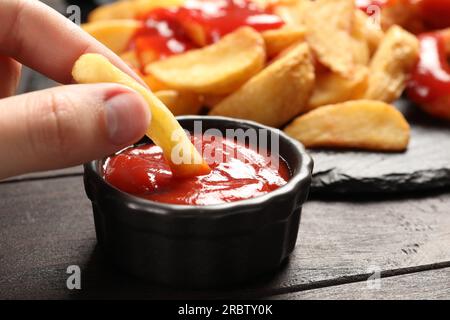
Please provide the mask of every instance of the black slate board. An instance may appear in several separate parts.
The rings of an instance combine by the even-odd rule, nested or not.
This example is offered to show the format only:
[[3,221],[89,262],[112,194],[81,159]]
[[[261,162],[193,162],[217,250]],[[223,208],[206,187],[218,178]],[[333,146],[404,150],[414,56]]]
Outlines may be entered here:
[[381,153],[354,151],[311,150],[310,153],[315,163],[312,186],[312,191],[318,193],[386,193],[415,191],[450,186],[450,125],[431,118],[422,112],[408,100],[402,98],[395,103],[399,110],[404,114],[411,126],[411,140],[408,150],[404,153]]

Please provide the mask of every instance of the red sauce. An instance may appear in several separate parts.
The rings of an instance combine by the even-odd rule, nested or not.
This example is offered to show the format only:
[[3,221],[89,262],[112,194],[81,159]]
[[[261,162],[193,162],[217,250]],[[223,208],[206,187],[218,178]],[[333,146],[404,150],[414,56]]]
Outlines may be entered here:
[[161,8],[156,8],[147,13],[140,16],[137,18],[144,21],[143,27],[135,34],[130,44],[130,49],[136,49],[138,56],[142,55],[145,52],[151,52],[156,55],[154,59],[159,59],[167,57],[174,54],[182,53],[197,46],[190,38],[178,20],[178,13],[177,9]]
[[434,101],[450,94],[450,68],[447,57],[445,38],[439,32],[423,34],[419,36],[421,52],[419,60],[410,76],[408,87],[408,93],[410,98],[414,101],[420,104],[425,103],[430,103]]
[[248,0],[188,0],[184,6],[179,8],[179,20],[185,23],[191,23],[201,26],[205,33],[206,39],[206,43],[214,43],[223,36],[243,26],[249,26],[258,31],[263,31],[271,29],[275,29],[281,27],[284,23],[281,18],[274,14],[268,9],[262,9],[255,3]]
[[420,0],[419,5],[421,16],[424,21],[426,25],[429,29],[440,29],[450,27],[450,0]]
[[138,56],[149,50],[158,58],[162,58],[198,47],[216,42],[221,37],[243,26],[249,26],[259,31],[279,28],[284,24],[281,18],[271,12],[270,8],[262,9],[249,0],[187,0],[183,6],[172,8],[156,8],[136,18],[145,22],[142,27],[134,36],[130,44],[130,49],[136,49]]
[[209,174],[185,179],[174,178],[167,163],[163,157],[162,151],[157,145],[149,144],[129,148],[114,156],[108,158],[104,166],[104,179],[121,190],[146,199],[158,202],[185,205],[210,205],[237,201],[252,198],[266,194],[286,184],[290,176],[289,168],[283,159],[277,157],[276,163],[270,162],[271,157],[240,143],[214,136],[213,138],[206,136],[202,137],[194,137],[193,142],[202,153],[212,170]]

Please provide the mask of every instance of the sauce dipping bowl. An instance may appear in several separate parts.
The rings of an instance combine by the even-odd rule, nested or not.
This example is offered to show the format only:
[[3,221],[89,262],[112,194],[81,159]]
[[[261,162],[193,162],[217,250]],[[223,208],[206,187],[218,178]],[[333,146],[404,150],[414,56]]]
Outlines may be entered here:
[[229,286],[248,281],[276,270],[294,249],[297,237],[302,207],[308,196],[313,165],[312,159],[305,151],[303,146],[280,131],[254,122],[221,117],[201,116],[185,116],[177,118],[183,128],[194,132],[194,124],[201,124],[202,131],[209,129],[217,129],[225,136],[226,129],[254,129],[276,138],[279,146],[279,154],[289,166],[291,175],[287,184],[267,194],[254,198],[223,204],[199,206],[165,204],[144,199],[121,191],[104,180],[103,175],[103,166],[105,159],[94,161],[84,165],[84,178],[85,190],[92,203],[98,245],[107,255],[116,266],[128,273],[149,281],[176,287],[203,288],[211,288]]

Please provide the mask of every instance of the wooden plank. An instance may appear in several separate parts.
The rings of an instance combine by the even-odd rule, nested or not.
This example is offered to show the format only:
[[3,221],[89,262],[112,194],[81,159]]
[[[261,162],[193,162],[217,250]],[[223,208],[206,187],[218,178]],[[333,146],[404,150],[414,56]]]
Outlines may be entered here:
[[59,178],[63,177],[80,176],[83,174],[83,166],[79,166],[49,171],[36,172],[12,177],[0,180],[0,184],[5,183],[21,182],[26,181],[42,179]]
[[[81,177],[66,178],[4,184],[0,185],[0,271],[0,298],[133,298],[260,297],[328,286],[365,279],[371,274],[371,266],[384,271],[393,270],[398,274],[417,266],[436,267],[438,263],[450,261],[448,246],[450,239],[450,193],[439,193],[413,198],[391,199],[383,202],[378,199],[353,202],[332,200],[325,201],[315,200],[308,202],[305,206],[296,249],[288,262],[276,274],[265,277],[254,283],[225,290],[190,292],[176,289],[172,290],[144,284],[140,281],[119,272],[105,260],[95,247],[95,234],[90,204],[84,193]],[[70,265],[79,265],[82,271],[82,290],[73,292],[66,288],[66,268]]]
[[399,276],[384,278],[383,277],[378,280],[371,280],[368,282],[360,282],[305,291],[281,295],[273,297],[276,300],[284,300],[331,299],[343,299],[347,300],[360,299],[408,300],[417,299],[450,299],[450,268],[442,268],[444,269],[433,270]]

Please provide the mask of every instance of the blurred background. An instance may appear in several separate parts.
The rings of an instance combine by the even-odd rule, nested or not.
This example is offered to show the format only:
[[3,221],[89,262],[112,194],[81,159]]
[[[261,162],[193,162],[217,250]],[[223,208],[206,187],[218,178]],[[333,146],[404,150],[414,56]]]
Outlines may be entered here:
[[[69,16],[71,14],[67,12],[67,8],[71,5],[76,5],[80,7],[81,11],[81,22],[85,22],[88,15],[91,10],[100,5],[107,3],[114,2],[114,0],[77,0],[73,1],[65,0],[39,0],[42,2],[50,6],[65,16]],[[20,83],[17,92],[17,94],[48,88],[57,85],[57,83],[38,73],[26,67],[24,67],[22,71],[22,75]]]

